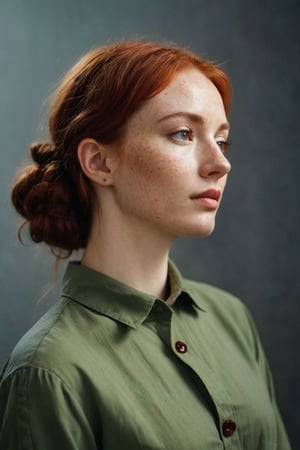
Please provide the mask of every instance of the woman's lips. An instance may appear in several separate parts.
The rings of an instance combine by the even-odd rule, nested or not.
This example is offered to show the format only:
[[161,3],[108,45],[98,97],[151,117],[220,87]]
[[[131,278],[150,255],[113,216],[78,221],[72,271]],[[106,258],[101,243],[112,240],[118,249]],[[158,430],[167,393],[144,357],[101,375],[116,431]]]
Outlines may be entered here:
[[210,189],[191,197],[193,201],[194,200],[198,203],[199,203],[211,209],[216,209],[218,206],[221,193],[219,190],[214,189]]

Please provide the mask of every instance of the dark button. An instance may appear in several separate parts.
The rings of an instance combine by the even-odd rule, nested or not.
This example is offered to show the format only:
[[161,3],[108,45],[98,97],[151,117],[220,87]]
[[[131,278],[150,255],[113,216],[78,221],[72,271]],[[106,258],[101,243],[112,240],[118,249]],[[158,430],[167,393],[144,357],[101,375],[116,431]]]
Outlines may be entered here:
[[236,429],[236,423],[232,420],[225,420],[222,427],[223,435],[227,437],[231,436],[235,431]]
[[184,342],[180,341],[177,341],[175,344],[176,351],[180,353],[186,353],[187,351],[187,346]]

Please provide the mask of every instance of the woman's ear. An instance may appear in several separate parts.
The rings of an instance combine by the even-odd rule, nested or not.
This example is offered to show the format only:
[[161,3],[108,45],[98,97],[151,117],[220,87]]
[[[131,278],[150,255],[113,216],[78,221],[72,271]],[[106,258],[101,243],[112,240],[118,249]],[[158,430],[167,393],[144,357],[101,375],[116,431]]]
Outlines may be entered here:
[[116,149],[115,149],[110,145],[104,145],[100,144],[95,140],[91,138],[85,138],[79,143],[77,151],[78,159],[82,169],[86,176],[92,181],[101,186],[108,186],[113,184],[114,172],[116,167],[117,155]]

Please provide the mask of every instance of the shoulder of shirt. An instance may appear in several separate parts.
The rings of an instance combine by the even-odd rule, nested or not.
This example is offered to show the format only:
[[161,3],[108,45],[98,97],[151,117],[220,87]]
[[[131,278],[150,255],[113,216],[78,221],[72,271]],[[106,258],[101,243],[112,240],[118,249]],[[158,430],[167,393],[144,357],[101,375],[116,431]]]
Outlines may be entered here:
[[96,351],[98,355],[107,355],[110,344],[109,340],[112,335],[116,338],[116,334],[122,333],[123,329],[119,329],[120,323],[112,320],[108,317],[62,295],[59,301],[42,316],[24,335],[16,345],[0,375],[0,383],[20,370],[34,369],[47,371],[67,382],[72,378],[72,368],[83,365],[87,354],[92,354]]
[[84,327],[79,325],[77,320],[82,314],[81,307],[70,300],[63,297],[50,308],[23,336],[16,345],[2,371],[0,382],[9,377],[21,369],[43,369],[60,377],[61,370],[64,371],[63,367],[68,367],[68,363],[79,358],[77,344],[87,331]]

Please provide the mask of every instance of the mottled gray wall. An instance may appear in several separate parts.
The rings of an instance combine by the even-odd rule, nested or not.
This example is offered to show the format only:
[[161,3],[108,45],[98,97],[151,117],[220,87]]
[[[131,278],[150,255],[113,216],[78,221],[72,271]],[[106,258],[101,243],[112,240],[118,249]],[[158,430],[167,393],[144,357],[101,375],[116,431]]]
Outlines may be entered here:
[[187,276],[217,284],[242,298],[254,315],[274,374],[278,399],[294,448],[300,448],[298,433],[300,425],[300,399],[299,322],[298,318],[300,285],[298,256],[299,200],[300,153],[299,148],[299,34],[300,4],[298,0],[184,0],[97,0],[0,0],[0,113],[1,147],[0,155],[1,223],[0,285],[1,291],[0,318],[0,365],[2,365],[17,340],[55,298],[58,287],[42,303],[37,303],[53,276],[52,261],[46,249],[38,249],[30,245],[20,247],[15,235],[18,219],[10,206],[9,191],[16,167],[24,160],[29,143],[42,135],[44,103],[61,74],[85,51],[108,41],[126,38],[166,39],[187,45],[204,56],[224,63],[234,83],[234,99],[231,119],[233,144],[230,157],[233,168],[215,233],[207,240],[180,240],[173,251],[173,257]]

